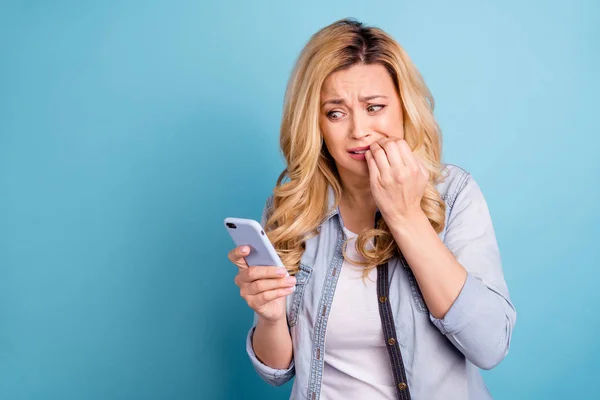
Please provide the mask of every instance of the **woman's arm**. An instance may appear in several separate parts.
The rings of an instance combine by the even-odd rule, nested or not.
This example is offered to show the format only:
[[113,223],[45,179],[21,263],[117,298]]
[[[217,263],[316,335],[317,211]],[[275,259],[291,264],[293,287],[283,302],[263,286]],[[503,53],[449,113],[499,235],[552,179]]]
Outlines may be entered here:
[[253,349],[259,361],[268,366],[274,369],[288,369],[293,358],[293,352],[291,336],[289,332],[287,322],[285,318],[276,322],[267,321],[259,317],[252,340]]
[[[270,327],[260,322],[260,318],[255,312],[254,317],[254,324],[247,335],[246,346],[246,350],[255,369],[261,378],[266,382],[274,386],[280,386],[288,382],[295,374],[295,367],[292,355],[292,343],[290,334],[287,325],[287,321],[284,320],[285,325]],[[276,353],[281,350],[281,354]]]
[[432,227],[426,215],[420,209],[417,213],[405,216],[401,219],[395,221],[389,228],[414,274],[430,312],[436,318],[443,318],[457,298],[463,287],[468,275],[467,271],[456,259],[450,251],[444,244]]
[[[282,385],[290,380],[295,374],[295,369],[293,357],[293,345],[287,321],[287,313],[283,312],[283,317],[274,322],[270,322],[262,318],[254,311],[254,320],[253,325],[247,335],[246,346],[246,350],[255,369],[261,378],[271,385],[278,386]],[[265,227],[267,212],[272,205],[272,196],[270,196],[266,202],[261,215],[261,227]]]
[[474,180],[467,173],[451,206],[444,243],[435,232],[424,214],[416,212],[394,221],[390,227],[392,233],[414,274],[430,312],[430,319],[468,359],[482,369],[491,369],[505,357],[509,349],[511,335],[516,319],[516,312],[510,301],[502,270],[499,251],[488,208],[480,189]]

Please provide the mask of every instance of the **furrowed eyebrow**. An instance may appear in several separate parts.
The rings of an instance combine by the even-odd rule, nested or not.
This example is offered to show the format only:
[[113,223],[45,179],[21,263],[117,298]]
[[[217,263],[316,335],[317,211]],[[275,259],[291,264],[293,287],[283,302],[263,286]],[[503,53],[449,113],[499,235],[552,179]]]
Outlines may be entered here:
[[[333,98],[325,101],[321,104],[321,108],[328,104],[338,105],[342,105],[346,103],[345,102],[344,100],[340,98]],[[387,99],[387,96],[381,95],[369,95],[371,96],[360,97],[359,100],[360,102],[365,103],[367,102],[378,98]]]
[[372,96],[368,96],[359,98],[360,101],[364,103],[370,101],[374,99],[380,98],[387,99],[387,96],[381,95],[370,95]]
[[328,104],[339,105],[345,104],[344,100],[337,98],[333,98],[335,99],[331,99],[324,101],[321,105],[321,107],[323,107]]

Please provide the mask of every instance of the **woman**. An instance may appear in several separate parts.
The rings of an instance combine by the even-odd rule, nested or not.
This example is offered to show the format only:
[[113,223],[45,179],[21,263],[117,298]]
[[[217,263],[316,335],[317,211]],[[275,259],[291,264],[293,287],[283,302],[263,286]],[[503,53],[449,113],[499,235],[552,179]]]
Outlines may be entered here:
[[302,51],[288,85],[281,129],[281,147],[287,165],[265,207],[261,223],[291,275],[274,267],[248,267],[243,258],[250,250],[244,246],[231,250],[229,259],[240,268],[235,280],[242,296],[256,313],[247,341],[247,351],[259,375],[272,385],[281,385],[295,376],[292,399],[491,399],[477,368],[491,369],[507,355],[516,315],[504,280],[498,247],[486,202],[474,178],[459,167],[441,163],[440,131],[433,115],[433,99],[416,68],[401,47],[384,31],[350,20],[340,20],[316,33]]

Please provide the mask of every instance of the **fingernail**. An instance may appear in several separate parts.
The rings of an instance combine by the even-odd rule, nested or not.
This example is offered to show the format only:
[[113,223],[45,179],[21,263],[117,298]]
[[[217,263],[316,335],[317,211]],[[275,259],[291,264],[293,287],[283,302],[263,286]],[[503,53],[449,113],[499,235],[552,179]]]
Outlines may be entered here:
[[244,246],[240,248],[240,252],[243,254],[246,254],[248,250],[248,247]]
[[284,268],[281,268],[277,269],[276,273],[281,276],[285,276],[287,274],[287,270]]
[[286,283],[295,284],[296,284],[296,278],[292,276],[289,277],[285,279]]

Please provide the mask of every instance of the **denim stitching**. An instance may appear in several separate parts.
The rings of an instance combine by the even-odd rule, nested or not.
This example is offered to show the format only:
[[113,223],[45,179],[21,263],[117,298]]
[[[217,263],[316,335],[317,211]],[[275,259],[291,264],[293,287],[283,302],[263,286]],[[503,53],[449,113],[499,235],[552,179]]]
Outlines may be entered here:
[[296,291],[293,296],[293,300],[292,305],[290,312],[289,325],[291,327],[296,325],[300,306],[302,301],[305,290],[306,284],[308,281],[313,270],[301,263],[300,265],[300,269],[296,275],[297,282],[296,287]]
[[451,209],[454,205],[455,200],[456,202],[456,198],[461,190],[463,189],[466,184],[466,180],[471,175],[467,172],[463,170],[463,173],[459,179],[452,196],[450,200],[451,200],[449,205]]
[[[335,289],[340,273],[333,276],[332,272],[334,268],[338,269],[342,266],[343,258],[341,251],[345,238],[345,233],[340,229],[333,259],[328,268],[323,290],[318,309],[319,310],[317,320],[314,331],[314,339],[311,360],[311,370],[308,388],[307,399],[313,399],[312,393],[315,393],[314,400],[320,399],[320,390],[322,382],[324,358],[324,348],[318,361],[316,358],[317,352],[323,346],[325,338],[326,328]],[[327,306],[325,313],[322,312],[324,305]]]

